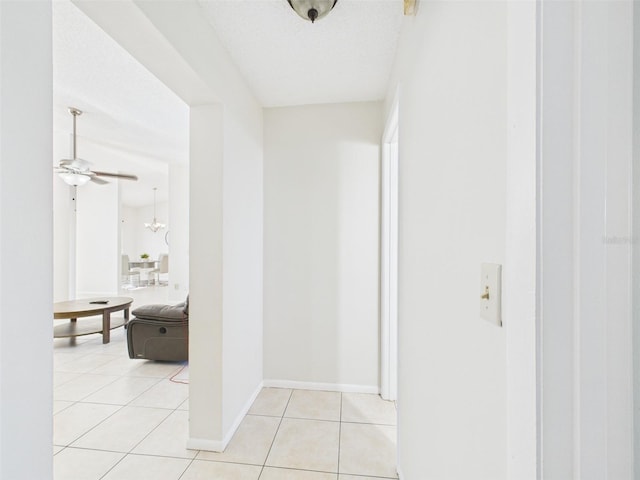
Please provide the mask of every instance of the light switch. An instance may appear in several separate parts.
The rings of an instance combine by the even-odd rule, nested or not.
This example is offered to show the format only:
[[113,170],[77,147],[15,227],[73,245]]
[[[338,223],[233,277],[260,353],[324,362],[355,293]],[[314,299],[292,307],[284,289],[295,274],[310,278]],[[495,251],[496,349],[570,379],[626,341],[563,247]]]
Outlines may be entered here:
[[501,312],[501,264],[482,263],[481,268],[480,301],[480,311],[481,317],[488,321],[502,327]]

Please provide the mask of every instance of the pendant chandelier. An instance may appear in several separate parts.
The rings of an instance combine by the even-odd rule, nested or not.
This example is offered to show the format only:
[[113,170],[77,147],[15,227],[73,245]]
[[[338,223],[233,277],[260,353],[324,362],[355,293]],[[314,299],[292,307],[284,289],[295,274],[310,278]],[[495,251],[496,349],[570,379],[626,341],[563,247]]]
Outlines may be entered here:
[[153,222],[151,223],[145,223],[144,226],[149,229],[153,232],[155,233],[159,230],[163,229],[167,226],[165,224],[157,222],[156,217],[156,192],[157,188],[155,187],[153,188],[154,194],[154,207]]
[[302,18],[308,20],[315,24],[315,20],[320,19],[327,15],[334,7],[338,0],[287,0],[290,5],[297,14]]

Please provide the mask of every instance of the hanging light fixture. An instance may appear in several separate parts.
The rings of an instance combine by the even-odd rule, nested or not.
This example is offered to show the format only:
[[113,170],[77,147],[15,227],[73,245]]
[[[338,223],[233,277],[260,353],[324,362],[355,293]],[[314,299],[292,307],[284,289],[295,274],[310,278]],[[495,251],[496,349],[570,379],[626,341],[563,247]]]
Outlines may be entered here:
[[157,188],[155,187],[153,188],[154,192],[154,209],[153,222],[151,223],[145,223],[144,226],[149,229],[153,232],[155,233],[159,230],[163,229],[167,226],[165,224],[157,222],[156,217],[156,192]]
[[320,19],[327,15],[334,7],[338,0],[287,0],[290,5],[297,14],[302,18],[306,20],[310,20],[313,24],[318,19]]

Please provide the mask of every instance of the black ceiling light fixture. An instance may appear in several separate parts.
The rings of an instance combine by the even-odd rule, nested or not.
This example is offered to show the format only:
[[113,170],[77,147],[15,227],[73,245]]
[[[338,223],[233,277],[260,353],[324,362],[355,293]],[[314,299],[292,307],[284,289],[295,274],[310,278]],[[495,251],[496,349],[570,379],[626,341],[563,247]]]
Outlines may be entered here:
[[337,2],[337,0],[287,0],[290,5],[297,14],[302,18],[306,20],[310,20],[313,24],[318,19],[320,19],[327,15],[333,8]]

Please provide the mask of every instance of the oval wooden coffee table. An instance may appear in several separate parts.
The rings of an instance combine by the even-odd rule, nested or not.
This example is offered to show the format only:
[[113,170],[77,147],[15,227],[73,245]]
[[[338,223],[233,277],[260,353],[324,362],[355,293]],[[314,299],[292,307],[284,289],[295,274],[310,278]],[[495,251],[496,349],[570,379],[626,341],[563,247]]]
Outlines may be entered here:
[[[110,330],[127,324],[129,320],[129,308],[133,301],[131,297],[100,297],[94,298],[81,299],[54,303],[53,307],[54,313],[54,319],[71,319],[70,323],[54,326],[54,338],[72,337],[97,333],[102,333],[103,339],[103,344],[110,343]],[[111,322],[111,313],[124,309],[124,320],[117,319]],[[89,319],[82,322],[77,322],[77,318],[101,316],[101,319]]]

